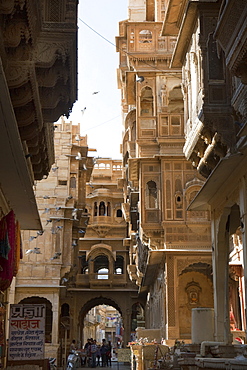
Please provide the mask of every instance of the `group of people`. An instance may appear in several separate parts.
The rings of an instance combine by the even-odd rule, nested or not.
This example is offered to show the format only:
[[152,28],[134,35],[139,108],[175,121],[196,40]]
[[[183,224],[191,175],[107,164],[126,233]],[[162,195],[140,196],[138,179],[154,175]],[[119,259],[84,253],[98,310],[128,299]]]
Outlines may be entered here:
[[86,350],[86,354],[85,365],[88,361],[91,366],[91,367],[102,366],[102,367],[111,366],[111,362],[112,348],[111,341],[106,342],[105,338],[102,340],[102,344],[97,344],[96,340],[90,337],[84,347],[84,348]]

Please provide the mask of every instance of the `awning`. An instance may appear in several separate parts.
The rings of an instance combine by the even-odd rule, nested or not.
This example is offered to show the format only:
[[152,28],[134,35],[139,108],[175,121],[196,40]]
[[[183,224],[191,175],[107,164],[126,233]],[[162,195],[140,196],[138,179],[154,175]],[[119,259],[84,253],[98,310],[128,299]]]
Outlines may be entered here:
[[244,154],[240,153],[236,153],[223,158],[221,160],[208,178],[204,185],[190,204],[187,210],[208,210],[213,198],[226,183],[228,187],[231,182],[230,178],[237,180],[238,176],[240,166],[246,166],[246,158]]
[[162,249],[163,250],[150,250],[148,253],[148,258],[145,273],[143,277],[142,286],[147,286],[152,285],[153,281],[156,279],[156,275],[160,264],[164,262],[165,260],[165,254],[166,250]]
[[0,58],[0,159],[0,186],[5,197],[10,207],[14,212],[17,218],[20,223],[21,229],[41,230],[42,228],[35,197],[31,180],[27,165],[27,160],[25,157],[14,112],[1,60]]

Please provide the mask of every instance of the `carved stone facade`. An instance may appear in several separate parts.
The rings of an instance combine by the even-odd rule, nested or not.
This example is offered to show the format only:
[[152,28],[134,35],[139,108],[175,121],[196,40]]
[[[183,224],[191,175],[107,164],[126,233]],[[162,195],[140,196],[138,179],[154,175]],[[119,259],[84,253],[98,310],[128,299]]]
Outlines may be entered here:
[[187,159],[191,160],[194,167],[207,179],[201,190],[187,209],[201,212],[207,210],[211,212],[211,233],[213,256],[214,290],[215,329],[214,336],[215,340],[230,344],[239,333],[242,342],[246,342],[246,275],[246,226],[246,132],[246,77],[247,65],[246,61],[247,39],[246,22],[247,10],[246,1],[222,1],[198,2],[169,0],[167,4],[162,33],[163,36],[173,34],[177,40],[171,63],[171,67],[182,67],[182,78],[185,103],[185,144],[183,149]]
[[87,339],[84,330],[84,320],[89,310],[98,305],[106,304],[118,310],[122,318],[124,333],[122,340],[125,345],[130,339],[132,323],[137,318],[136,307],[141,303],[137,293],[138,288],[129,278],[126,267],[129,263],[129,244],[125,242],[127,226],[122,213],[123,192],[119,184],[122,178],[122,161],[105,158],[96,158],[91,178],[86,187],[86,213],[89,218],[86,233],[80,237],[77,243],[78,252],[75,264],[74,272],[68,274],[68,280],[66,284],[66,295],[61,298],[62,307],[68,305],[70,314],[70,339],[75,338],[84,345]]
[[[125,219],[129,222],[129,235],[126,239],[130,244],[130,262],[128,269],[131,278],[139,287],[139,294],[147,303],[145,309],[146,328],[160,329],[160,335],[170,344],[176,339],[191,340],[191,307],[213,306],[212,277],[204,273],[211,264],[210,220],[208,211],[188,211],[187,207],[204,184],[203,178],[186,159],[183,150],[185,142],[184,133],[184,92],[181,87],[182,79],[182,71],[180,67],[169,67],[177,38],[172,35],[161,36],[165,3],[160,1],[129,1],[130,19],[120,23],[117,49],[120,53],[119,86],[122,91],[122,105],[124,116],[123,157],[124,175],[124,202],[123,207]],[[193,284],[193,280],[200,292],[193,304],[189,303],[187,284]],[[177,267],[183,261],[184,265],[182,271]],[[182,281],[186,281],[185,287]]]
[[93,166],[93,158],[88,156],[88,150],[86,137],[80,137],[80,127],[62,119],[62,123],[57,123],[54,135],[56,159],[47,178],[37,182],[35,188],[35,195],[43,228],[42,231],[26,230],[22,232],[23,255],[17,276],[11,287],[10,303],[46,303],[46,335],[45,354],[46,358],[55,356],[60,364],[62,356],[61,348],[65,352],[65,344],[61,347],[64,336],[64,326],[68,330],[67,321],[61,315],[65,313],[61,308],[61,299],[65,295],[66,287],[65,283],[74,276],[77,271],[75,265],[78,258],[78,239],[85,234],[89,216],[85,211],[86,203],[86,181],[89,181]]
[[[0,2],[0,158],[0,218],[2,219],[12,211],[22,230],[31,230],[42,231],[42,225],[33,189],[35,182],[48,175],[54,160],[54,122],[62,115],[68,116],[76,99],[77,91],[77,0],[12,0]],[[2,293],[0,303],[9,302],[11,293],[8,288],[1,286]],[[3,260],[1,264],[2,274],[9,273],[9,264]],[[5,352],[6,336],[1,333],[2,341],[2,353]],[[8,282],[9,287],[16,270]]]
[[34,179],[41,180],[43,176],[48,174],[50,167],[54,160],[53,137],[53,130],[52,123],[58,120],[61,115],[68,115],[76,98],[76,90],[77,84],[76,80],[77,20],[77,0],[51,1],[25,1],[2,2],[0,7],[1,23],[1,41],[0,52],[3,70],[8,86],[11,100],[19,130],[20,136],[25,154],[29,154],[29,160],[33,170]]

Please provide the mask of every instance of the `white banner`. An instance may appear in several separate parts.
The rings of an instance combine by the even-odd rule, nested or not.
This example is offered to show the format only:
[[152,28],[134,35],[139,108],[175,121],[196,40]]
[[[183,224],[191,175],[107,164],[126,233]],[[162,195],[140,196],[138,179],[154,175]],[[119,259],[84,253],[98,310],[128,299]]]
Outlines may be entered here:
[[14,304],[10,306],[10,320],[8,358],[9,361],[18,360],[39,360],[44,359],[45,328],[45,304]]

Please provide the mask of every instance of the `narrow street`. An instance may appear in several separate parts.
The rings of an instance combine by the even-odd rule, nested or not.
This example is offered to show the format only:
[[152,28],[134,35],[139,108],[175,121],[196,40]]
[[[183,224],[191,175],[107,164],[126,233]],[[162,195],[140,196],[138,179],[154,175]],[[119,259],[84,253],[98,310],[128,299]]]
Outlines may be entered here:
[[[96,369],[98,368],[98,369],[119,370],[130,370],[131,368],[131,364],[129,363],[125,363],[121,362],[113,361],[111,366],[105,367],[97,366]],[[81,370],[91,369],[93,368],[89,367],[84,366],[76,369]],[[62,370],[65,370],[61,368],[59,368]]]

